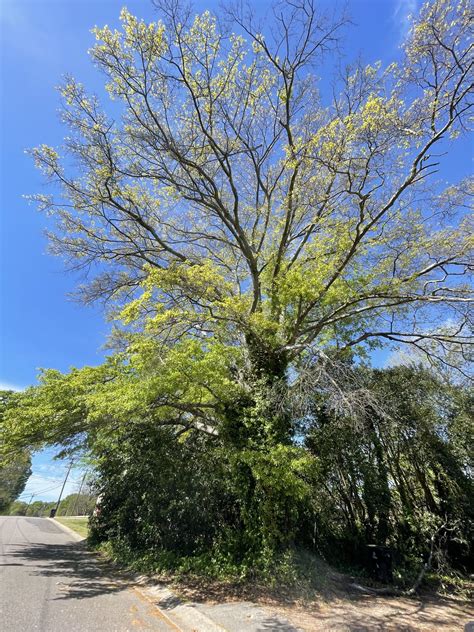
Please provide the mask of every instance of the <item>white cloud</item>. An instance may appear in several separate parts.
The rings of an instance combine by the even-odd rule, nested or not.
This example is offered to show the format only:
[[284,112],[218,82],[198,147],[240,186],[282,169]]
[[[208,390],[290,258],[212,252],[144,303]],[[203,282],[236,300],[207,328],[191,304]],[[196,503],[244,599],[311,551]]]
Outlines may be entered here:
[[23,391],[25,387],[20,385],[11,383],[6,381],[0,380],[0,390]]
[[384,368],[390,368],[400,366],[406,366],[421,365],[427,368],[432,368],[425,354],[424,353],[411,346],[407,345],[406,346],[393,349],[388,356],[384,365]]
[[59,464],[55,463],[44,463],[35,465],[35,473],[40,473],[48,475],[48,479],[52,475],[57,477],[61,477],[65,473],[65,469],[64,465]]
[[[40,500],[49,502],[57,500],[65,477],[44,476],[37,474],[32,474],[27,483],[24,491],[21,495],[20,500],[28,502],[32,494],[34,496],[33,501]],[[70,494],[77,492],[80,484],[81,479],[76,471],[73,478],[68,478],[63,494],[63,498]],[[63,467],[60,470],[64,473]]]
[[409,32],[411,24],[411,18],[417,14],[418,8],[418,0],[396,0],[392,18],[399,33],[400,44],[405,40]]

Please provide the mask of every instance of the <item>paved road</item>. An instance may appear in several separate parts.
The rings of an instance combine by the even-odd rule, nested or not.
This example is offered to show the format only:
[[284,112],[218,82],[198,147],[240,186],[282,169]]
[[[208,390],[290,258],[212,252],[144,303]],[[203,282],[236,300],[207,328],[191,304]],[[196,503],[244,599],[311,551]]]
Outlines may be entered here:
[[18,517],[0,517],[0,630],[11,632],[121,632],[147,630],[162,632],[176,632],[176,627],[166,622],[158,610],[140,593],[119,578],[87,551],[81,543],[74,542],[71,537],[53,522],[47,519]]

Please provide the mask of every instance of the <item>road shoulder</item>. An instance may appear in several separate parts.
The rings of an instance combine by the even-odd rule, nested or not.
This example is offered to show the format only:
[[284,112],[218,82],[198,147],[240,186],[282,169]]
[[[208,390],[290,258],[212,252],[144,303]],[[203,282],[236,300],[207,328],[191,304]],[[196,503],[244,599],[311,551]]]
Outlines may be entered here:
[[87,539],[83,536],[74,531],[70,528],[58,521],[52,518],[47,518],[47,520],[48,520],[56,525],[61,529],[67,533],[71,538],[78,542],[80,542],[85,540]]

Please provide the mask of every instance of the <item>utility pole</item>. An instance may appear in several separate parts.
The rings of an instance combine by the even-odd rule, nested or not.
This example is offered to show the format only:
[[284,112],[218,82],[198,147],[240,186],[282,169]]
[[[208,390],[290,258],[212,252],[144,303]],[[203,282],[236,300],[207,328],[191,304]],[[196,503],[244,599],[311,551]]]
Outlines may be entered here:
[[34,492],[33,495],[32,493],[26,509],[25,516],[28,514],[28,510],[35,495]]
[[58,510],[59,506],[65,486],[71,469],[73,464],[73,460],[71,460],[61,489],[56,506],[55,508],[51,510],[50,514],[50,518],[54,518]]
[[76,515],[76,511],[80,496],[83,486],[84,483],[87,475],[87,471],[85,472],[80,485],[79,491],[76,497],[73,508],[74,510],[72,514],[73,516]]

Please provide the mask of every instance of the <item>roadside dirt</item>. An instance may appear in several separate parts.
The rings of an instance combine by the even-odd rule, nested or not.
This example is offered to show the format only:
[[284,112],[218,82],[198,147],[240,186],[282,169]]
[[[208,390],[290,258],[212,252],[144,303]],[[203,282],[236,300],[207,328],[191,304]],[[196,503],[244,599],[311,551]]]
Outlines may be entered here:
[[474,622],[474,610],[467,603],[445,598],[417,599],[365,596],[357,596],[325,602],[317,602],[289,607],[276,606],[272,608],[286,618],[294,625],[308,632],[326,631],[343,632],[380,632],[395,631],[399,632],[424,631],[462,631],[468,622]]
[[324,586],[316,593],[304,594],[300,591],[291,591],[273,590],[263,587],[186,581],[173,586],[184,599],[204,603],[221,603],[241,601],[250,601],[287,619],[294,626],[306,632],[330,631],[337,632],[368,632],[463,631],[467,623],[472,623],[473,627],[466,629],[474,631],[474,609],[467,600],[430,593],[411,598],[365,594],[351,588],[351,579],[339,573],[331,572],[325,577]]

